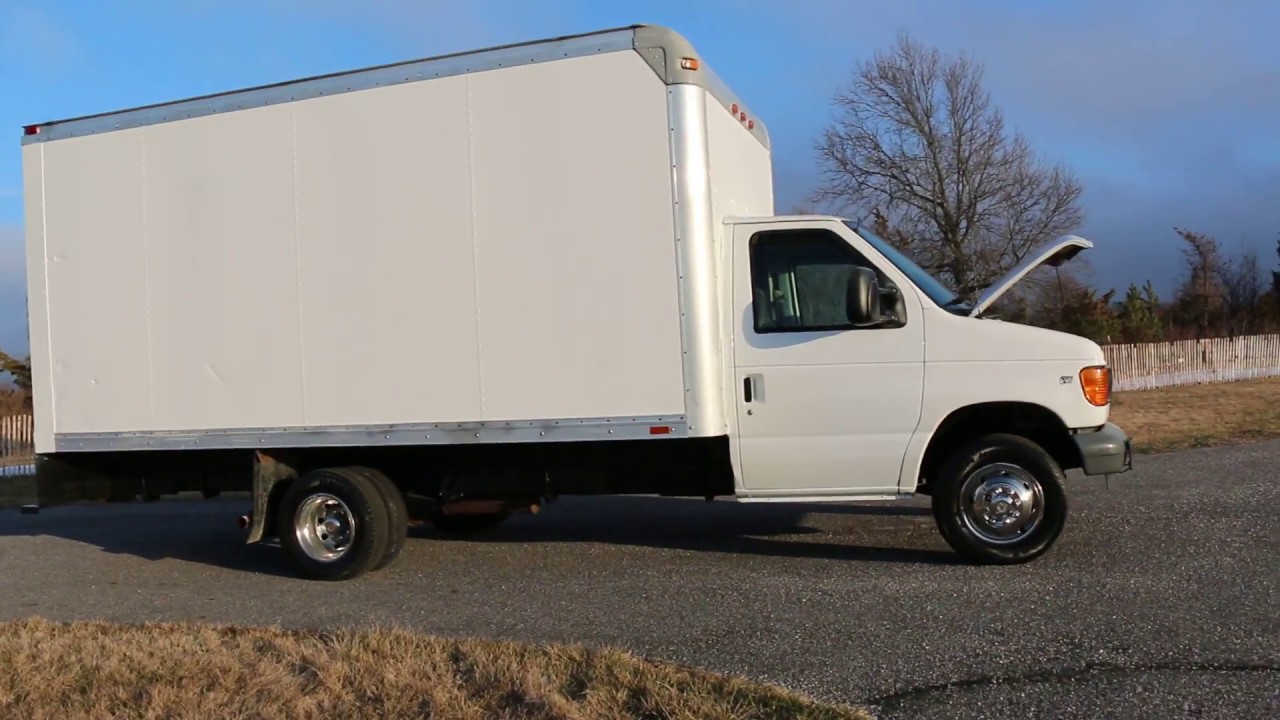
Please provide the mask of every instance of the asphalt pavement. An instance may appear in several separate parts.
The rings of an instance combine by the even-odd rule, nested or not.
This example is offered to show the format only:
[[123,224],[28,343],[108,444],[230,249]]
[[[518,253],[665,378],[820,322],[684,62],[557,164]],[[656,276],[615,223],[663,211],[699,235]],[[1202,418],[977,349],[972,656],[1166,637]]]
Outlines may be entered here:
[[1054,550],[1033,564],[985,569],[961,564],[937,534],[924,502],[865,505],[758,505],[633,497],[567,498],[473,538],[447,541],[419,528],[395,566],[351,582],[334,584],[296,580],[274,546],[245,546],[235,518],[249,509],[245,498],[47,509],[36,515],[0,512],[0,618],[103,619],[118,621],[192,620],[305,627],[405,625],[440,634],[617,645],[652,656],[778,683],[824,699],[865,705],[884,718],[1280,718],[1280,492],[1277,481],[1280,441],[1138,458],[1135,472],[1109,480],[1072,476],[1070,526]]

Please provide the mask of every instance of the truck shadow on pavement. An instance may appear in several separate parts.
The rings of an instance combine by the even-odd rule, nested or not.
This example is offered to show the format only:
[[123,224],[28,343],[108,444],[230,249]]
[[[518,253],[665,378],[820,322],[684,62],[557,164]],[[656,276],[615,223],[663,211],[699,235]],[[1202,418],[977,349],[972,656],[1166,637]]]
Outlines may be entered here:
[[157,561],[170,559],[250,573],[291,576],[289,569],[277,547],[245,544],[245,532],[238,527],[237,518],[251,509],[249,500],[183,500],[151,502],[68,506],[43,509],[38,514],[24,515],[15,510],[0,512],[0,542],[9,537],[51,537],[95,547],[107,553]]
[[960,559],[941,542],[928,507],[904,504],[746,503],[632,496],[563,499],[544,508],[538,515],[514,515],[502,524],[474,535],[454,536],[442,534],[429,525],[410,530],[410,537],[460,543],[513,544],[597,544],[785,558],[914,564],[960,564]]
[[[563,498],[536,515],[516,514],[502,524],[479,533],[460,537],[443,535],[429,525],[410,529],[410,545],[427,542],[467,544],[598,544],[786,558],[915,564],[955,564],[959,560],[939,542],[928,509],[906,505],[757,504],[647,497]],[[35,515],[20,515],[16,510],[0,513],[0,542],[9,537],[52,537],[92,546],[105,552],[156,561],[170,559],[248,573],[293,577],[293,572],[275,544],[247,545],[235,519],[250,509],[247,499],[192,500],[48,508]]]

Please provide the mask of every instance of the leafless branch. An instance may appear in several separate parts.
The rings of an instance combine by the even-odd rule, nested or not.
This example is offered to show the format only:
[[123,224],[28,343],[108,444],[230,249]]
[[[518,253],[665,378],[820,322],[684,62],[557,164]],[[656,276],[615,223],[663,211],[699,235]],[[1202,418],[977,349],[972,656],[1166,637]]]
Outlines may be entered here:
[[1007,132],[1003,116],[983,86],[983,67],[967,56],[946,57],[903,34],[895,45],[856,69],[847,87],[833,98],[839,114],[817,145],[824,181],[813,198],[864,214],[875,207],[899,233],[898,239],[923,267],[934,268],[963,295],[971,297],[1025,258],[1039,243],[1077,227],[1084,218],[1078,203],[1083,188],[1068,169],[1040,161],[1024,136]]

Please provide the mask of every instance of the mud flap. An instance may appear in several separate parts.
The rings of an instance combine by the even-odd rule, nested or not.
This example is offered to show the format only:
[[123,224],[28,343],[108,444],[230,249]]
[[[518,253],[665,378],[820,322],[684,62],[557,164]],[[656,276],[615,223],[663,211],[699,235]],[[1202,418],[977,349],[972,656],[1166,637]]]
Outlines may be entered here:
[[270,516],[274,509],[271,505],[271,500],[278,485],[283,482],[287,482],[297,477],[297,473],[292,467],[281,460],[261,452],[255,452],[254,457],[252,496],[253,505],[246,543],[251,544],[261,542],[266,535],[269,524],[274,519]]

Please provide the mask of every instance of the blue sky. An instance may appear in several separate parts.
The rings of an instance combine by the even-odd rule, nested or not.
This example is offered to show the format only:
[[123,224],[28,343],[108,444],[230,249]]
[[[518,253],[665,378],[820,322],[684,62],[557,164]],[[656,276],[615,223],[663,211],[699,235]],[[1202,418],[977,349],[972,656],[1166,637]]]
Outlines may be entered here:
[[1042,153],[1071,165],[1086,185],[1084,235],[1094,241],[1093,280],[1106,287],[1151,279],[1166,291],[1178,273],[1179,252],[1174,225],[1215,234],[1229,251],[1254,246],[1268,269],[1276,264],[1274,245],[1280,229],[1280,68],[1280,3],[1264,0],[970,1],[724,0],[627,2],[604,0],[363,0],[256,0],[129,1],[0,0],[0,131],[13,133],[0,151],[0,348],[26,351],[19,130],[21,124],[125,107],[391,61],[641,22],[669,25],[686,35],[722,76],[766,120],[774,140],[776,193],[780,212],[804,200],[816,177],[813,144],[831,117],[830,100],[855,64],[905,31],[946,51],[963,50],[985,63],[989,88],[1009,119]]

